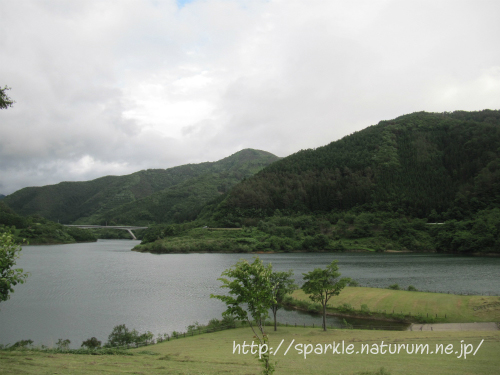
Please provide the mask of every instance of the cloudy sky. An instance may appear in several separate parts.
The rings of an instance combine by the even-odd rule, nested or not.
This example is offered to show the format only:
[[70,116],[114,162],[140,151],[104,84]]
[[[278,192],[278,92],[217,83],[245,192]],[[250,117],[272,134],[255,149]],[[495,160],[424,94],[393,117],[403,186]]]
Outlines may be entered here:
[[421,110],[435,112],[500,108],[500,21],[500,1],[323,0],[0,0],[0,85],[12,87],[8,94],[16,102],[12,108],[0,110],[0,193],[9,194],[23,187],[92,179],[109,174],[122,175],[149,168],[167,168],[183,164],[218,160],[244,148],[255,148],[286,156],[301,149],[318,147],[383,120]]

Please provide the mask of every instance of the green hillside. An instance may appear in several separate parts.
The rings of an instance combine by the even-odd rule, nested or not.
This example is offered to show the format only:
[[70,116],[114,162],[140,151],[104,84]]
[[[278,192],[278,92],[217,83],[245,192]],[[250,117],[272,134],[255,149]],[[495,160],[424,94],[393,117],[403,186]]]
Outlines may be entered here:
[[6,197],[3,201],[19,214],[26,215],[35,214],[64,223],[79,223],[100,224],[104,223],[137,224],[155,222],[168,222],[196,215],[200,207],[208,201],[227,191],[240,180],[250,176],[279,158],[267,152],[250,149],[246,149],[219,161],[185,165],[167,169],[144,170],[125,176],[108,176],[85,182],[64,182],[49,186],[24,188]]
[[262,217],[270,215],[277,209],[289,214],[298,212],[307,213],[318,212],[343,211],[357,207],[367,211],[377,210],[398,211],[413,217],[426,218],[433,214],[438,219],[462,219],[479,210],[500,205],[500,111],[485,110],[480,112],[427,113],[421,112],[402,116],[390,121],[383,121],[375,125],[314,150],[303,150],[277,162],[235,187],[219,208],[223,215],[231,214],[246,217]]
[[[295,250],[318,251],[368,250],[372,251],[399,250],[439,251],[462,253],[500,253],[500,111],[485,110],[479,112],[427,113],[423,112],[406,115],[372,126],[314,150],[303,150],[276,162],[238,184],[226,195],[207,204],[191,227],[152,228],[137,250],[156,252],[211,251],[291,251]],[[245,227],[243,231],[232,233],[193,232],[196,225],[214,227]]]

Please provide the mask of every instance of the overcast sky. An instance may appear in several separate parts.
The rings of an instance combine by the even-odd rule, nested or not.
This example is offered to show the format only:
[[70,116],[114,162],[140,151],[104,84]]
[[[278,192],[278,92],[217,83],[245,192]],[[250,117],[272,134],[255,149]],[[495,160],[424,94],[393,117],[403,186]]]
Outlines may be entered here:
[[149,168],[167,168],[183,164],[218,160],[244,148],[262,149],[283,157],[303,149],[319,147],[378,122],[416,111],[437,111],[500,109],[500,1],[452,1],[254,0],[0,0],[0,85],[13,88],[7,94],[16,102],[12,108],[0,110],[0,193],[9,194],[23,187],[52,184],[64,181],[88,180],[107,175],[122,175]]

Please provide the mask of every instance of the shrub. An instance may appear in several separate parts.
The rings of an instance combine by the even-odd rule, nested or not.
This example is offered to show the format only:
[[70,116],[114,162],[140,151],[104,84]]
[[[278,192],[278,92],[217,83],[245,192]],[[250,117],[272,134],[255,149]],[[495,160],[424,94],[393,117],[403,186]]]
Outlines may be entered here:
[[370,371],[366,371],[358,373],[356,374],[358,375],[391,375],[389,371],[385,370],[384,366],[383,368],[382,366],[378,371],[374,372]]
[[411,285],[409,285],[407,289],[409,291],[418,291],[418,289]]
[[370,315],[370,311],[369,307],[365,304],[362,304],[361,307],[361,311],[362,313]]
[[400,290],[400,288],[398,284],[396,283],[397,284],[393,284],[388,287],[388,289],[396,290]]
[[341,305],[336,308],[340,311],[350,312],[354,311],[354,309],[351,304],[345,303]]
[[361,285],[355,280],[351,280],[348,285],[348,286],[353,287],[358,287]]
[[13,344],[11,348],[24,348],[32,345],[33,343],[34,342],[30,339],[26,340],[22,340],[18,341],[17,342]]
[[96,349],[101,347],[101,341],[97,340],[97,338],[93,337],[91,338],[86,340],[82,342],[81,347],[85,347],[89,349]]
[[69,344],[72,342],[68,339],[58,339],[58,341],[56,344],[58,350],[64,351],[69,350]]

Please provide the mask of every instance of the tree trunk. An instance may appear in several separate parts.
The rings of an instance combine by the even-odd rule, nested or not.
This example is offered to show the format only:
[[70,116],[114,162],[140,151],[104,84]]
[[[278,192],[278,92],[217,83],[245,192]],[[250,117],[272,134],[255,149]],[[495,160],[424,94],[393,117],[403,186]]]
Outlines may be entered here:
[[274,331],[277,331],[277,321],[276,319],[277,309],[273,309],[274,321]]
[[323,327],[324,331],[328,330],[326,328],[326,302],[323,306]]

